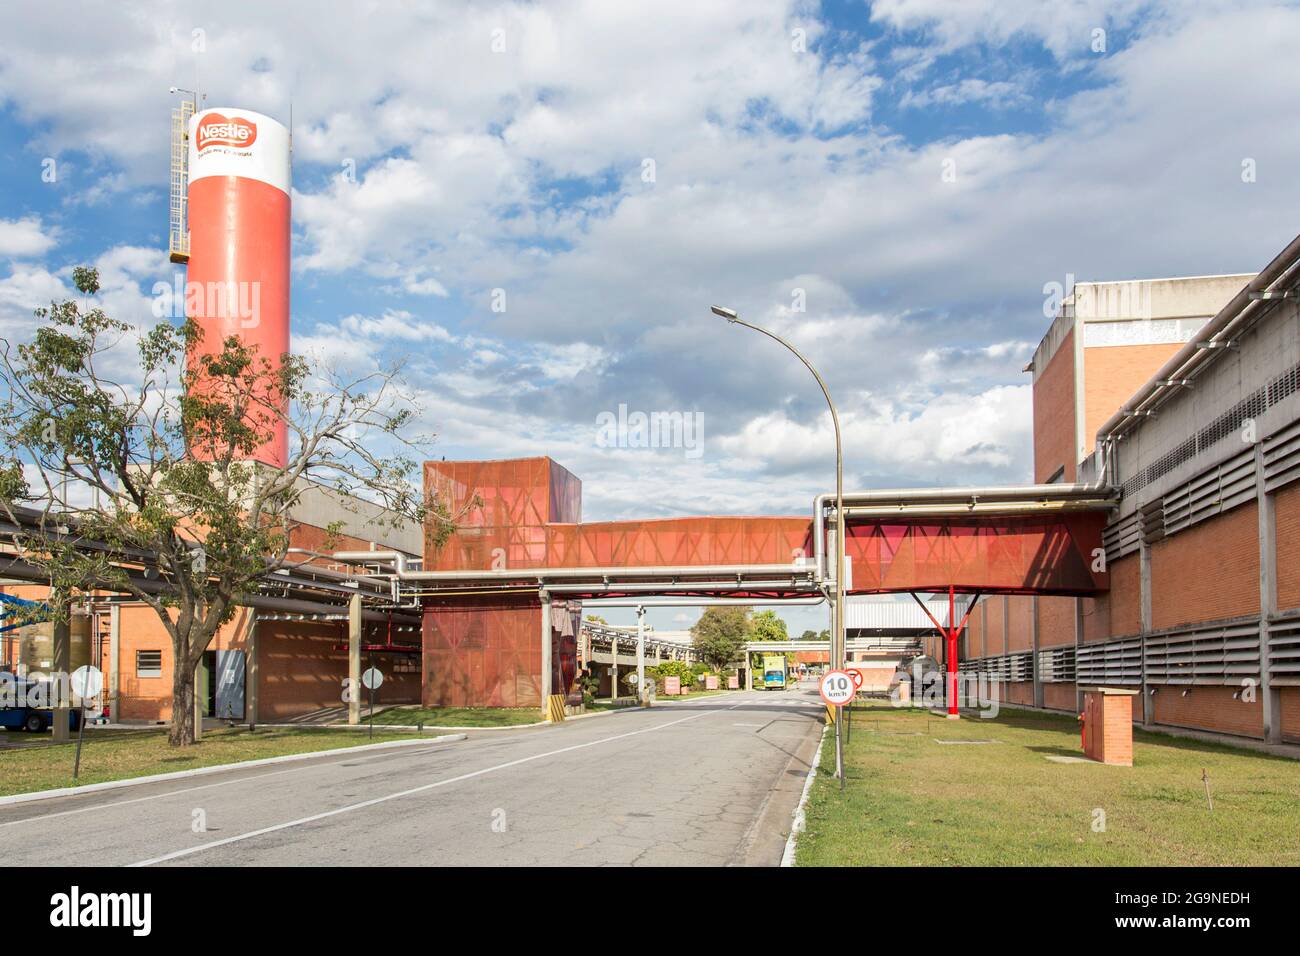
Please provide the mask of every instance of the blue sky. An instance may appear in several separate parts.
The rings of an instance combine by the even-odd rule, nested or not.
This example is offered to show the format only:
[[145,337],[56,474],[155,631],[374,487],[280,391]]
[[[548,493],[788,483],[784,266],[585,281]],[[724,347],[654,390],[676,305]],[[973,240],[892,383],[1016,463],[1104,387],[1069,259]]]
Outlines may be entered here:
[[[20,340],[32,330],[31,310],[66,289],[73,264],[99,262],[106,275],[105,301],[122,317],[149,321],[150,289],[173,272],[166,259],[169,86],[200,86],[209,104],[263,111],[295,125],[293,346],[346,369],[404,360],[409,391],[447,458],[551,454],[584,480],[585,517],[593,519],[692,513],[803,513],[834,476],[829,422],[813,381],[775,345],[708,315],[715,300],[789,335],[822,369],[845,417],[849,484],[860,487],[1025,481],[1030,476],[1028,358],[1046,326],[1043,285],[1057,281],[1254,271],[1296,233],[1300,14],[1294,3],[1173,3],[1090,0],[891,0],[825,3],[741,0],[715,3],[380,3],[367,15],[340,6],[331,16],[305,17],[284,5],[251,2],[18,6],[6,12],[6,41],[0,48],[0,336]],[[597,417],[624,404],[631,410],[699,413],[704,427],[699,451],[607,447],[598,440]],[[505,290],[506,311],[491,310],[494,289]]]

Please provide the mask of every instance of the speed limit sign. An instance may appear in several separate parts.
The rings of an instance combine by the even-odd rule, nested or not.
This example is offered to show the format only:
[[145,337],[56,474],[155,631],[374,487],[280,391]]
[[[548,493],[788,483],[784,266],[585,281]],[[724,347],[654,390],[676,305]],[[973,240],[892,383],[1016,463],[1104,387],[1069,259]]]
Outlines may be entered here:
[[831,706],[841,706],[848,703],[853,699],[857,688],[852,676],[849,672],[842,670],[831,670],[826,673],[821,680],[819,689],[822,699]]

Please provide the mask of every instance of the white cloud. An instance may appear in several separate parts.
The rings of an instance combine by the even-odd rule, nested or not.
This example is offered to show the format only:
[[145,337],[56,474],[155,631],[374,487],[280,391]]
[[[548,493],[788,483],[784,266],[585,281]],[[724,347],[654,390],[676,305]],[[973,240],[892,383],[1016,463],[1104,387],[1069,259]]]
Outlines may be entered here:
[[932,33],[940,50],[951,50],[976,42],[1000,44],[1017,37],[1033,38],[1039,41],[1059,59],[1088,55],[1092,29],[1129,25],[1139,11],[1158,9],[1147,0],[981,0],[874,0],[871,6],[871,19],[900,30],[923,29]]
[[341,320],[340,326],[342,331],[359,337],[371,339],[390,339],[406,342],[433,341],[440,342],[452,342],[454,337],[446,329],[436,323],[417,319],[409,312],[402,310],[389,310],[377,317],[352,314]]
[[0,219],[0,256],[15,258],[28,258],[40,256],[52,249],[57,241],[57,229],[44,227],[39,217],[30,216],[19,219]]
[[910,90],[900,99],[900,108],[920,109],[936,105],[950,107],[971,103],[981,103],[995,109],[1005,109],[1028,102],[1030,97],[1023,85],[1007,81],[988,81],[978,78],[971,77],[952,84],[943,85],[917,92]]
[[[0,92],[37,131],[31,149],[85,148],[136,187],[165,182],[166,87],[198,66],[214,97],[284,116],[294,93],[298,276],[402,297],[396,305],[317,311],[314,326],[296,318],[295,348],[370,367],[391,355],[409,355],[428,421],[457,455],[554,453],[586,479],[592,513],[755,509],[802,509],[826,484],[828,426],[814,382],[780,346],[709,316],[709,303],[728,304],[793,340],[823,372],[846,420],[851,472],[878,483],[1027,479],[1028,393],[1018,372],[1045,323],[1038,308],[1042,284],[1070,273],[1097,278],[1250,270],[1268,259],[1295,229],[1278,211],[1296,208],[1300,131],[1282,121],[1300,77],[1300,13],[1281,5],[1021,0],[877,0],[870,15],[896,45],[836,43],[813,6],[772,0],[630,5],[573,2],[397,5],[371,17],[347,7],[308,22],[273,5],[229,2],[200,16],[208,51],[192,55],[190,16],[156,8],[93,9],[73,36],[55,4],[13,14],[22,41],[0,52]],[[707,419],[703,459],[595,448],[589,424],[620,401],[641,409],[701,410]],[[1024,99],[1038,78],[1001,59],[1021,40],[1044,44],[1064,73],[1087,74],[1079,93],[1054,85],[1052,101]],[[1038,110],[1029,125],[965,127],[969,104]],[[110,261],[125,300],[158,264],[136,251]],[[44,289],[52,274],[17,267],[0,284],[0,302]],[[908,136],[877,125],[885,92],[907,109]],[[1111,32],[1108,54],[1092,55],[1087,42],[1097,26]],[[1242,159],[1258,161],[1258,183],[1240,181]],[[490,311],[490,290],[506,290],[509,311]],[[808,53],[791,49],[794,28],[808,30]],[[495,28],[504,29],[505,52],[490,50]]]

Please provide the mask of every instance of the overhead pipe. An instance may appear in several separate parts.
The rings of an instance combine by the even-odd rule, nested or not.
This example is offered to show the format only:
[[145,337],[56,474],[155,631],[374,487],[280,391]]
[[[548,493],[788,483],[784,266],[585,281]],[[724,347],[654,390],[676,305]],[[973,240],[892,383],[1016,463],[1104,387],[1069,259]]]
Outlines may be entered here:
[[330,556],[343,563],[358,564],[394,564],[397,576],[403,580],[408,573],[407,561],[408,557],[405,553],[393,550],[384,551],[341,551],[335,552]]
[[[340,615],[339,620],[347,620],[347,607],[297,599],[283,598],[264,595],[255,595],[242,602],[245,606],[260,610],[310,614]],[[390,612],[363,609],[362,613],[363,621],[388,622],[391,617]],[[403,623],[415,624],[415,619],[403,619]]]
[[893,516],[935,516],[958,517],[966,515],[983,517],[998,516],[1017,516],[1041,514],[1070,513],[1092,511],[1113,506],[1113,499],[1088,499],[1076,501],[1029,503],[1000,503],[976,504],[964,508],[959,515],[954,514],[952,505],[933,505],[862,507],[846,507],[846,517],[887,518]]
[[334,553],[334,557],[346,563],[361,563],[381,561],[394,564],[396,577],[403,581],[498,581],[527,580],[546,581],[582,578],[681,577],[712,575],[741,576],[748,574],[795,575],[809,571],[806,565],[797,564],[614,567],[505,569],[440,571],[413,571],[406,568],[405,557],[398,552],[351,551]]
[[[675,588],[686,590],[712,590],[725,591],[763,589],[797,588],[801,586],[790,580],[779,580],[775,581],[747,581],[743,582],[729,581],[722,582],[712,581],[691,581],[668,583],[642,583],[612,584],[607,587],[611,590],[638,592],[647,592]],[[563,593],[585,592],[591,588],[587,585],[548,585],[547,589],[552,592]]]
[[[340,606],[305,600],[275,597],[267,595],[252,595],[239,603],[244,606],[259,610],[282,611],[325,615],[340,612]],[[35,581],[48,581],[48,572],[21,559],[0,557],[0,575]],[[170,589],[168,583],[162,580],[133,577],[132,583],[141,590],[150,594],[160,594]],[[363,617],[367,620],[386,622],[390,616],[388,612],[374,611],[363,611]],[[108,583],[94,585],[107,591],[112,589]]]
[[[358,574],[312,564],[305,562],[292,562],[282,559],[277,566],[307,573],[318,573],[328,577],[350,580],[366,581],[387,590],[388,577],[369,574]],[[304,548],[291,547],[286,549],[285,556],[293,554],[305,555],[311,558],[325,560],[337,560],[334,555]]]
[[801,605],[814,606],[827,602],[825,595],[814,598],[796,598],[775,600],[763,599],[721,598],[699,598],[695,599],[673,598],[660,599],[652,598],[617,598],[589,599],[582,602],[583,607],[633,607],[637,606],[658,607],[731,606],[749,606],[778,605],[782,606]]

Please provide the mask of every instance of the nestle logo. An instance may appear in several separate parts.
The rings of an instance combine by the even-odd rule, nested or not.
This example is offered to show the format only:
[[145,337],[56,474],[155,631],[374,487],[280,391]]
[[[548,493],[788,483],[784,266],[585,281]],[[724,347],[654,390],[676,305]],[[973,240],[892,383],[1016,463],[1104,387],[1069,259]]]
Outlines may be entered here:
[[227,117],[218,113],[210,113],[198,125],[196,138],[198,151],[202,151],[210,146],[224,146],[240,148],[250,147],[255,141],[257,136],[257,125],[241,117]]

